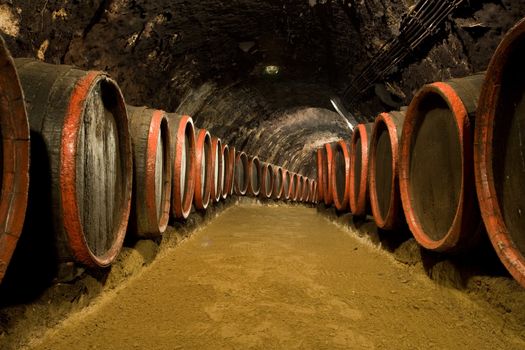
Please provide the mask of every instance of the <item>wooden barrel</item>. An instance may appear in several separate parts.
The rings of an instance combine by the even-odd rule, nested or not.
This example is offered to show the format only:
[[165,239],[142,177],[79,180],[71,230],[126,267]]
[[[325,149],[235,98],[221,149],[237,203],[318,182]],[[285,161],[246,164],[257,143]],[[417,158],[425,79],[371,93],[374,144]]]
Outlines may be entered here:
[[[323,179],[323,172],[324,156],[325,152],[323,148],[319,148],[316,153],[317,157],[316,156],[317,164],[317,178],[319,183],[322,184],[324,180]],[[324,193],[323,186],[319,186],[318,189],[318,197],[320,201],[324,200]]]
[[291,172],[290,173],[290,177],[289,192],[288,196],[290,201],[296,201],[297,199],[297,192],[299,177],[298,179],[298,174]]
[[196,209],[202,210],[206,210],[210,202],[212,185],[214,175],[212,165],[212,142],[210,134],[206,129],[200,129],[196,128],[196,156],[195,161],[196,162],[194,204]]
[[386,113],[381,113],[375,120],[374,126],[371,139],[370,153],[369,190],[370,202],[373,216],[377,226],[378,227],[385,230],[391,230],[398,226],[404,220],[399,189],[399,143],[405,117],[405,112],[397,111]]
[[286,169],[283,168],[283,193],[281,197],[282,198],[287,201],[290,200],[290,196],[291,192],[290,188],[292,184],[292,173]]
[[482,216],[490,239],[500,259],[515,279],[525,288],[525,218],[522,214],[522,206],[525,196],[525,164],[523,156],[525,145],[522,141],[525,133],[525,75],[523,67],[525,60],[525,18],[507,33],[498,47],[490,62],[482,88],[476,115],[474,155],[476,186]]
[[274,177],[273,185],[274,183],[272,194],[272,198],[273,198],[277,200],[282,199],[285,188],[284,186],[285,184],[284,174],[285,175],[283,168],[279,166],[274,166],[274,172],[273,179]]
[[16,64],[26,99],[33,145],[40,145],[32,149],[32,171],[40,175],[43,182],[30,195],[41,204],[41,213],[49,213],[56,236],[57,257],[67,260],[73,259],[90,267],[109,266],[121,249],[128,223],[132,191],[132,155],[127,113],[123,97],[117,84],[104,73],[96,71],[83,71],[70,66],[56,66],[29,59],[16,59]]
[[302,198],[303,192],[304,182],[304,178],[301,174],[297,174],[297,181],[296,188],[296,192],[294,196],[294,200],[300,202]]
[[167,116],[170,134],[172,174],[171,215],[176,218],[183,219],[187,218],[191,211],[195,189],[196,167],[196,147],[195,130],[192,118],[188,116],[179,115],[174,113],[169,113]]
[[346,141],[340,140],[333,146],[333,158],[331,174],[332,178],[330,182],[333,201],[335,208],[339,211],[346,211],[349,206],[350,167],[350,154],[348,145]]
[[222,199],[226,199],[231,193],[233,185],[233,178],[235,159],[230,152],[230,148],[227,144],[223,144],[222,147],[223,171],[222,183],[221,185],[222,195]]
[[314,180],[314,195],[312,201],[314,204],[318,204],[319,200],[318,182],[319,181]]
[[159,236],[166,230],[170,214],[171,188],[172,179],[171,174],[172,167],[171,163],[169,130],[167,117],[164,111],[152,109],[145,107],[137,107],[127,106],[128,115],[130,120],[130,131],[132,143],[133,161],[133,186],[132,207],[130,221],[130,230],[139,237],[154,237]]
[[0,36],[0,133],[1,137],[0,150],[0,162],[2,171],[0,203],[0,217],[2,221],[0,228],[0,282],[2,281],[21,233],[24,222],[26,212],[29,182],[29,154],[30,150],[29,135],[29,127],[24,98],[19,79],[13,60],[2,37]]
[[211,166],[213,170],[213,176],[211,190],[211,197],[214,202],[219,202],[222,197],[222,187],[224,179],[224,175],[223,162],[224,160],[222,150],[222,144],[220,138],[213,136],[212,139],[212,162]]
[[456,250],[469,246],[476,237],[477,228],[481,220],[475,194],[473,167],[473,141],[472,118],[475,111],[483,78],[483,73],[474,76],[426,85],[416,95],[407,110],[402,132],[399,164],[400,190],[405,215],[412,234],[421,245],[429,250],[444,251]]
[[315,196],[315,191],[317,190],[315,187],[315,181],[314,179],[310,179],[309,192],[308,202],[313,204]]
[[305,176],[303,176],[303,185],[301,198],[301,202],[302,202],[306,203],[308,200],[310,188],[309,182],[309,178]]
[[323,182],[321,184],[323,188],[322,190],[324,203],[328,206],[333,204],[332,187],[332,182],[331,184],[332,179],[333,159],[333,150],[335,143],[328,143],[323,146],[322,167],[322,174],[321,178]]
[[261,163],[257,156],[250,156],[248,163],[248,187],[247,194],[255,197],[258,196],[261,190],[262,172]]
[[248,188],[249,180],[248,159],[247,154],[241,151],[236,154],[235,168],[234,191],[236,195],[242,196],[246,195]]
[[356,127],[352,136],[350,151],[350,161],[351,165],[350,172],[350,178],[349,197],[350,209],[353,215],[358,216],[362,216],[367,214],[368,196],[368,175],[369,149],[373,124],[372,122],[367,124],[360,124]]
[[274,187],[274,169],[273,165],[265,162],[263,162],[261,166],[262,170],[261,192],[260,193],[261,197],[266,198],[268,199],[272,197],[272,195]]

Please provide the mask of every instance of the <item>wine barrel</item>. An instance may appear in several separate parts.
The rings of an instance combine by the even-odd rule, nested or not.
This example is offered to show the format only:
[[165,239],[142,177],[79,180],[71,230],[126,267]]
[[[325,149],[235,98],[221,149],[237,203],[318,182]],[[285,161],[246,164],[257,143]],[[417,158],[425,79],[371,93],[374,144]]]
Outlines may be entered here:
[[525,197],[525,167],[523,159],[525,145],[522,141],[525,127],[525,73],[523,69],[523,63],[525,59],[525,19],[521,19],[505,36],[491,59],[482,88],[476,115],[474,154],[474,164],[477,192],[482,216],[490,239],[500,259],[515,279],[525,288],[525,219],[522,213],[522,204]]
[[255,197],[258,196],[261,190],[262,173],[261,164],[257,156],[250,156],[248,163],[248,187],[247,194]]
[[322,174],[321,178],[323,182],[321,183],[324,203],[328,206],[333,204],[332,187],[331,180],[332,182],[333,156],[333,148],[335,143],[328,143],[323,146],[322,167]]
[[205,129],[201,129],[195,128],[196,136],[196,159],[195,157],[196,168],[194,202],[195,208],[201,210],[206,210],[210,202],[213,178],[212,157],[212,142],[210,133]]
[[372,212],[377,227],[386,230],[391,230],[399,226],[404,220],[399,189],[399,144],[405,116],[405,112],[399,111],[393,111],[388,113],[381,113],[375,120],[371,141],[370,152],[369,193]]
[[284,176],[285,174],[282,167],[278,166],[274,166],[274,177],[273,175],[274,180],[273,185],[274,183],[272,194],[272,198],[273,198],[277,200],[282,199],[285,188],[284,186],[285,182]]
[[362,216],[367,214],[368,194],[368,175],[369,149],[373,124],[372,122],[367,124],[360,124],[356,127],[352,136],[350,151],[350,161],[351,165],[350,170],[350,178],[349,197],[350,209],[353,215],[358,216]]
[[343,140],[339,140],[333,147],[333,158],[331,174],[332,178],[330,182],[333,201],[335,208],[339,211],[344,211],[348,209],[349,205],[350,168],[350,154],[347,142]]
[[309,180],[307,177],[303,176],[303,180],[301,196],[300,201],[304,203],[308,201],[307,200],[309,195],[310,188],[309,190]]
[[235,165],[235,169],[234,190],[236,195],[244,196],[247,193],[249,181],[249,175],[248,158],[246,153],[242,152],[237,152]]
[[292,172],[291,171],[290,176],[289,194],[288,196],[290,201],[296,201],[297,199],[297,192],[299,177],[298,179],[298,174]]
[[473,132],[471,128],[483,78],[483,73],[474,76],[426,85],[415,96],[408,108],[403,126],[399,162],[400,190],[404,212],[410,229],[417,241],[425,248],[438,251],[451,251],[466,248],[471,245],[477,236],[476,232],[481,220],[475,194],[473,168]]
[[230,148],[227,144],[223,144],[222,147],[223,170],[223,174],[221,187],[222,193],[222,199],[226,199],[231,193],[232,185],[235,160],[235,157],[232,158]]
[[30,148],[28,119],[24,102],[24,97],[15,65],[2,37],[0,36],[0,131],[1,138],[0,149],[0,161],[2,172],[0,206],[0,217],[2,221],[0,228],[0,282],[2,281],[21,233],[25,217],[28,197],[29,177],[29,156]]
[[96,71],[83,71],[70,66],[48,64],[30,59],[17,59],[15,62],[25,95],[33,144],[38,143],[39,147],[32,148],[32,170],[41,177],[35,192],[30,194],[39,205],[41,213],[49,213],[56,236],[57,258],[65,260],[73,259],[90,267],[102,267],[110,265],[121,249],[128,223],[132,192],[132,155],[128,119],[124,99],[117,84],[104,73]]
[[173,113],[169,113],[167,116],[170,133],[171,156],[172,172],[171,215],[176,218],[185,219],[189,216],[192,207],[195,188],[196,168],[196,147],[195,130],[192,118],[188,116],[184,116]]
[[314,201],[316,188],[315,187],[315,181],[314,179],[310,179],[309,194],[308,202],[311,203],[315,202]]
[[[319,183],[322,184],[324,180],[323,179],[323,170],[324,158],[323,160],[324,154],[324,150],[323,148],[319,148],[316,153],[317,157],[317,178]],[[318,197],[321,202],[324,198],[324,195],[323,186],[319,186],[317,192],[318,190]]]
[[262,168],[262,172],[261,191],[260,193],[261,197],[266,198],[268,199],[272,197],[272,195],[274,187],[274,169],[273,165],[265,162],[263,162],[261,168]]
[[292,185],[292,176],[291,172],[286,169],[283,168],[283,193],[281,197],[282,198],[287,201],[290,200],[291,189],[290,188]]
[[230,166],[228,170],[229,176],[231,180],[231,182],[227,182],[227,191],[229,196],[231,196],[235,194],[235,189],[236,167],[237,155],[236,148],[233,146],[229,146],[229,152]]
[[211,166],[213,170],[213,176],[211,190],[211,197],[214,202],[219,202],[222,196],[222,187],[224,179],[223,158],[222,147],[222,143],[219,137],[212,136],[212,149],[211,156],[212,154]]
[[130,131],[132,143],[133,163],[133,185],[132,206],[130,222],[130,230],[138,236],[147,238],[160,236],[167,228],[170,212],[171,188],[172,179],[171,174],[171,163],[169,130],[167,117],[164,111],[141,107],[126,106],[130,122]]
[[318,182],[319,181],[314,180],[314,196],[312,200],[312,201],[314,204],[318,204],[319,200]]
[[304,178],[301,174],[297,174],[297,178],[296,193],[295,192],[294,200],[300,202],[302,198],[303,192],[304,182]]

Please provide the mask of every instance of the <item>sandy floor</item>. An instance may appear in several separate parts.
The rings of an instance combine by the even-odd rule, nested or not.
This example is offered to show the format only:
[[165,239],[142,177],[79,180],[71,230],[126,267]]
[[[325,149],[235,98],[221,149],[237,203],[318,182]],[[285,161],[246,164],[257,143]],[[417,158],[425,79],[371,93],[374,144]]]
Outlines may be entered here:
[[41,339],[32,341],[35,349],[259,349],[279,348],[326,349],[525,349],[524,336],[507,330],[501,315],[487,305],[476,303],[460,292],[440,287],[415,270],[397,263],[389,256],[362,242],[317,214],[315,209],[281,207],[241,206],[229,210],[177,248],[167,252],[143,272],[115,291],[108,294],[93,306],[72,317]]

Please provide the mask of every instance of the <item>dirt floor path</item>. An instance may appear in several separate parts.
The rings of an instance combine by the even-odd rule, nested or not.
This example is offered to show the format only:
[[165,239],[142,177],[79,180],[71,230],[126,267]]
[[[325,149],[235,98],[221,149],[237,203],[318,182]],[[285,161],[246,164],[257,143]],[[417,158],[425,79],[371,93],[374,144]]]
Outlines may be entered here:
[[487,305],[476,303],[460,292],[438,286],[421,273],[395,262],[389,255],[372,247],[318,215],[314,209],[294,207],[239,206],[227,211],[175,249],[168,251],[140,274],[115,291],[108,294],[91,307],[72,317],[33,343],[35,349],[246,349],[489,349],[525,349],[524,336],[507,331],[502,316]]

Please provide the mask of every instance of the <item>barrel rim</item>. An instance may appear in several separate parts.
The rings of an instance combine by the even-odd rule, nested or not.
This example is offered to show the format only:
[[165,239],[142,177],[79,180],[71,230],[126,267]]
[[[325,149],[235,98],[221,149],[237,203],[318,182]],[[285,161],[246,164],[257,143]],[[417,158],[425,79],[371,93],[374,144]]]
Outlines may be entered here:
[[224,171],[224,185],[221,190],[221,196],[223,200],[227,198],[229,194],[233,174],[231,170],[234,166],[234,158],[233,161],[230,152],[230,148],[227,144],[223,144],[221,152],[224,156],[224,159],[227,160],[225,165],[223,163]]
[[[219,161],[218,172],[219,179],[214,179],[212,182],[211,191],[211,197],[215,203],[219,202],[222,196],[222,178],[221,180],[223,166],[222,157],[222,143],[221,139],[215,136],[212,136],[212,163],[211,167],[214,172],[215,166],[215,162]],[[213,150],[217,148],[218,152],[219,159],[216,159],[216,152]],[[215,187],[213,181],[217,181],[217,191],[215,191]],[[215,173],[213,177],[215,178]]]
[[426,234],[415,213],[411,201],[411,196],[409,180],[410,164],[410,150],[413,139],[413,130],[416,122],[417,110],[418,106],[425,98],[431,94],[436,94],[443,99],[452,112],[456,123],[461,150],[464,151],[466,142],[464,135],[470,131],[468,115],[468,112],[460,97],[450,85],[445,82],[437,82],[426,85],[420,89],[408,107],[403,125],[399,163],[399,178],[400,192],[405,215],[410,229],[415,239],[426,249],[438,251],[447,251],[456,247],[460,239],[463,224],[462,216],[464,211],[465,185],[465,159],[462,151],[461,158],[462,171],[461,178],[461,189],[458,200],[458,206],[451,226],[446,234],[439,240],[433,240]]
[[[272,197],[274,185],[274,169],[272,164],[264,162],[262,166],[262,177],[263,181],[261,183],[261,191],[264,197],[268,199]],[[270,183],[269,188],[266,188],[266,177],[270,175]]]
[[[160,110],[153,111],[150,124],[147,145],[146,178],[145,184],[146,190],[146,201],[147,215],[150,223],[155,222],[157,226],[160,235],[167,229],[169,219],[171,196],[170,198],[172,178],[171,180],[170,150],[171,148],[169,135],[168,122],[165,111]],[[163,148],[164,146],[164,157],[163,161],[166,166],[163,167],[163,177],[168,181],[163,181],[162,188],[163,197],[162,210],[162,215],[158,218],[155,201],[156,185],[155,177],[156,169],[155,159],[158,151],[158,145],[157,141],[159,136],[159,132],[164,139]]]
[[[247,192],[248,194],[256,197],[260,194],[262,186],[262,171],[261,162],[258,157],[259,156],[250,156],[252,157],[248,157],[248,167],[249,177],[248,188]],[[259,179],[259,184],[258,188],[254,188],[253,186],[252,179],[252,166],[255,162],[256,163],[257,175],[258,181]]]
[[332,178],[330,182],[332,194],[331,195],[333,203],[335,207],[338,211],[342,211],[347,209],[349,205],[350,165],[351,167],[350,158],[350,152],[347,144],[345,140],[340,140],[335,144],[336,152],[339,148],[343,150],[343,155],[345,163],[345,177],[344,192],[343,199],[339,198],[339,195],[336,186],[337,181],[336,180],[337,175],[336,168],[337,165],[334,158],[334,160],[331,165],[332,167],[331,174]]
[[248,172],[248,157],[246,153],[242,151],[237,151],[236,158],[236,162],[235,164],[236,166],[238,161],[241,161],[243,167],[244,173],[243,171],[244,179],[244,184],[243,188],[240,188],[237,182],[238,181],[234,181],[234,190],[237,195],[241,195],[242,196],[246,195],[248,188],[249,175]]
[[[210,203],[212,182],[212,152],[211,134],[205,129],[200,129],[198,135],[196,143],[196,172],[195,181],[194,204],[197,209],[206,210]],[[203,152],[206,152],[205,148],[207,146],[210,156],[205,158],[205,173],[204,194],[202,190],[203,185],[202,172],[202,160]]]
[[[354,131],[351,141],[350,161],[351,167],[350,172],[349,203],[351,211],[354,215],[363,215],[366,211],[366,202],[368,182],[367,176],[368,172],[369,155],[368,142],[369,135],[367,134],[365,124],[358,124]],[[355,149],[359,141],[361,144],[361,169],[359,189],[359,197],[356,199],[355,178],[355,169],[354,167],[357,154]]]
[[274,187],[272,192],[272,196],[273,198],[278,200],[282,197],[284,190],[284,175],[283,168],[280,166],[275,165],[274,168],[274,179],[278,177],[281,179],[279,188],[277,188],[277,183],[278,182],[274,181]]
[[[376,223],[379,228],[388,230],[394,228],[397,214],[395,203],[397,195],[396,180],[398,176],[399,141],[397,135],[397,128],[392,119],[392,115],[388,112],[383,112],[376,117],[371,139],[369,167],[369,191],[372,214]],[[376,148],[380,137],[379,130],[382,125],[389,136],[392,155],[392,175],[390,187],[390,200],[387,212],[382,214],[379,208],[378,197],[376,186]]]
[[[61,142],[59,174],[60,178],[61,202],[64,228],[72,253],[76,260],[90,267],[108,267],[121,250],[127,228],[131,205],[132,179],[132,155],[127,112],[122,93],[116,82],[103,72],[97,71],[89,71],[77,81],[72,91],[64,119]],[[122,138],[120,146],[124,148],[124,152],[121,152],[125,164],[124,175],[126,180],[122,199],[123,203],[116,227],[116,233],[114,241],[110,248],[102,256],[97,256],[90,248],[84,235],[77,200],[76,181],[77,137],[87,98],[96,85],[102,81],[106,82],[120,97],[116,106],[122,113],[116,114],[122,119],[119,129],[128,138]]]
[[[7,80],[11,89],[4,91],[10,96],[4,99],[7,103],[7,112],[0,111],[0,117],[2,121],[2,141],[4,155],[10,152],[9,156],[2,155],[3,169],[12,169],[18,175],[7,177],[2,173],[2,191],[0,199],[0,217],[4,218],[0,238],[0,282],[2,281],[22,231],[27,207],[29,184],[30,140],[29,124],[23,91],[13,59],[1,35],[0,38],[0,56],[2,61],[0,80]],[[9,135],[5,135],[6,127],[11,125]],[[11,137],[8,141],[5,136]]]
[[500,43],[492,57],[487,70],[485,80],[483,84],[476,113],[474,156],[474,168],[476,188],[481,214],[491,242],[502,263],[521,286],[525,287],[525,257],[510,238],[509,230],[504,221],[494,182],[493,161],[493,144],[494,124],[501,87],[501,82],[505,65],[514,49],[517,42],[525,40],[525,17],[508,31]]
[[175,154],[173,155],[174,161],[172,175],[172,215],[178,218],[187,219],[191,212],[195,188],[196,156],[196,149],[195,128],[192,117],[183,114],[180,119],[177,128],[177,140],[188,138],[190,142],[189,148],[190,154],[186,154],[186,158],[190,163],[190,168],[186,167],[186,176],[185,174],[186,184],[184,194],[180,192],[180,174],[182,167],[181,162],[182,158],[183,146],[186,147],[185,143],[175,142]]
[[[323,167],[323,173],[322,177],[323,183],[322,182],[323,190],[323,198],[325,205],[330,206],[333,202],[331,187],[331,172],[332,168],[331,165],[333,162],[333,153],[332,144],[328,143],[324,145],[325,155],[323,158],[324,162]],[[326,174],[324,171],[326,168]]]

